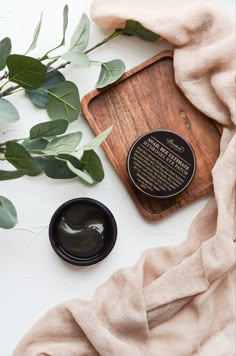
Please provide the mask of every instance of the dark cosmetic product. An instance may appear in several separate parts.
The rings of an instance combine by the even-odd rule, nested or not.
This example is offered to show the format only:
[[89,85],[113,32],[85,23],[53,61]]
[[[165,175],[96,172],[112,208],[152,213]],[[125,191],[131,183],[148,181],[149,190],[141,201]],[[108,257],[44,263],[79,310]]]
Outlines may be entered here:
[[69,201],[60,206],[53,215],[49,227],[49,236],[51,244],[56,253],[63,259],[68,262],[75,265],[85,266],[94,264],[105,258],[113,248],[116,241],[117,233],[117,226],[114,217],[108,208],[101,203],[93,199],[87,198],[78,198]]
[[158,130],[150,131],[137,139],[130,148],[127,159],[127,169],[130,180],[137,190],[141,192],[145,195],[154,198],[167,198],[175,196],[185,190],[192,180],[194,176],[196,168],[196,160],[194,152],[190,144],[180,135],[176,132],[164,129],[160,129]]

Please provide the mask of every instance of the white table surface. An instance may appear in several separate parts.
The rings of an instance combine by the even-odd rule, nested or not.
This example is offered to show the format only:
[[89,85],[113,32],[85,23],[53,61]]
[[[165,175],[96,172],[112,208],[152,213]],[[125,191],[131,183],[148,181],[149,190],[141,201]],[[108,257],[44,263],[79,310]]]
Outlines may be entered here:
[[[93,187],[88,187],[76,180],[52,180],[43,175],[36,177],[24,177],[16,180],[1,182],[0,195],[4,195],[13,201],[18,211],[18,225],[12,230],[0,230],[0,356],[10,356],[16,343],[38,318],[48,309],[65,300],[73,298],[91,298],[96,288],[108,278],[118,268],[134,264],[143,250],[154,246],[174,245],[186,239],[191,221],[210,198],[210,194],[159,222],[151,223],[141,217],[101,147],[98,152],[102,159],[106,175],[103,182]],[[76,267],[63,262],[52,250],[48,237],[48,224],[53,213],[63,202],[78,197],[91,197],[103,202],[114,214],[118,227],[118,235],[117,242],[113,250],[105,260],[91,267]],[[0,39],[6,36],[11,37],[13,44],[13,53],[24,53],[31,40],[33,31],[42,9],[44,12],[43,24],[37,48],[31,55],[40,56],[60,41],[62,29],[62,10],[65,4],[64,0],[51,1],[9,0],[0,4]],[[91,53],[91,58],[104,61],[119,58],[125,62],[127,70],[147,59],[170,46],[166,43],[148,43],[135,38],[120,37]],[[9,127],[1,128],[1,132],[10,129],[4,136],[4,140],[9,138],[24,137],[33,124],[48,120],[46,112],[35,108],[24,94],[18,93],[7,98],[19,109],[21,120]],[[93,89],[97,78],[99,69],[95,66],[88,69],[81,69],[71,66],[63,70],[63,74],[78,85],[81,97]],[[69,0],[69,24],[66,37],[69,39],[83,12],[89,14],[90,0],[81,1]],[[70,126],[70,131],[81,130],[84,134],[83,143],[89,140],[94,136],[86,121],[81,117]],[[105,34],[96,25],[92,23],[90,46],[103,39]],[[217,0],[231,11],[235,11],[234,0]]]

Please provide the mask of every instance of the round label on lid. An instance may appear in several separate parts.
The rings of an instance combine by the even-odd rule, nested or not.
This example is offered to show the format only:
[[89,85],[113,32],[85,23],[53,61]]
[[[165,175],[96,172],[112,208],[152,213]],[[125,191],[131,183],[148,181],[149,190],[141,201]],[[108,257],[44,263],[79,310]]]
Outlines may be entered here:
[[160,130],[151,131],[145,134],[136,140],[129,151],[127,159],[127,168],[130,179],[136,188],[147,196],[159,198],[166,198],[174,196],[185,190],[192,180],[195,173],[196,162],[195,155],[191,146],[184,138],[177,133],[169,130],[160,129]]

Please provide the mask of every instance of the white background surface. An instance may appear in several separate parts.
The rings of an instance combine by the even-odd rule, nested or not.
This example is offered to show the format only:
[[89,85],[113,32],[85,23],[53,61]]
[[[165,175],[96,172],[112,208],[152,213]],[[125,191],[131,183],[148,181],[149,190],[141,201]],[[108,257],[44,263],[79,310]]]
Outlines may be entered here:
[[[43,175],[34,178],[26,177],[1,183],[0,195],[4,195],[13,201],[18,211],[18,224],[16,228],[8,231],[0,229],[0,356],[10,356],[16,343],[38,318],[49,308],[67,299],[74,298],[91,298],[97,286],[104,282],[116,269],[134,264],[142,251],[150,247],[176,244],[186,239],[190,224],[197,212],[204,206],[210,195],[194,203],[163,220],[155,223],[146,222],[139,214],[103,151],[99,148],[98,153],[102,159],[106,175],[103,182],[94,187],[86,187],[77,180],[52,180]],[[49,242],[47,229],[51,216],[60,204],[70,199],[84,196],[95,198],[108,206],[115,216],[118,227],[118,237],[116,245],[110,255],[99,264],[89,267],[76,267],[63,262],[53,251]],[[9,0],[0,4],[0,39],[6,36],[11,37],[13,44],[13,53],[24,53],[31,40],[33,31],[42,9],[44,12],[43,24],[37,48],[31,55],[40,56],[60,42],[62,29],[62,11],[65,4],[64,0],[51,1]],[[91,53],[91,59],[104,61],[119,58],[126,62],[126,68],[129,69],[168,47],[166,43],[149,43],[130,37],[118,37],[108,44]],[[46,112],[35,108],[24,94],[20,93],[7,97],[19,109],[21,120],[9,127],[1,127],[0,132],[10,129],[0,140],[26,136],[30,127],[37,123],[48,119]],[[99,70],[96,66],[86,69],[69,66],[63,72],[67,79],[77,83],[81,97],[93,89],[97,79]],[[69,39],[83,12],[89,14],[90,0],[79,1],[71,0],[67,2],[69,6],[69,25],[66,38]],[[83,143],[89,140],[94,136],[86,121],[82,117],[70,126],[70,131],[80,130],[84,133]],[[106,36],[96,25],[92,24],[89,48]],[[217,0],[232,12],[234,11],[234,0]]]

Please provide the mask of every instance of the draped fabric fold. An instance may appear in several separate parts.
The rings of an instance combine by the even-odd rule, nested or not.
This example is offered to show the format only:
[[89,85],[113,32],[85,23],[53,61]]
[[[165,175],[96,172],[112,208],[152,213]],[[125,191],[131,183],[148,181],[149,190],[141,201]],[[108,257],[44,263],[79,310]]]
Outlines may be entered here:
[[198,215],[192,223],[187,240],[175,247],[154,248],[144,252],[134,267],[120,270],[113,274],[109,280],[97,290],[91,302],[77,299],[63,303],[51,310],[37,322],[15,349],[13,356],[34,356],[39,355],[62,356],[93,356],[97,355],[110,356],[179,356],[200,355],[205,356],[235,354],[235,336],[233,332],[235,325],[235,277],[236,199],[235,189],[236,181],[236,117],[235,94],[235,28],[233,19],[213,2],[181,0],[94,0],[91,9],[91,15],[94,21],[104,28],[112,28],[123,27],[127,18],[139,21],[143,26],[159,34],[174,45],[174,65],[176,82],[187,98],[200,110],[223,126],[219,157],[212,172],[214,191],[214,197]]

